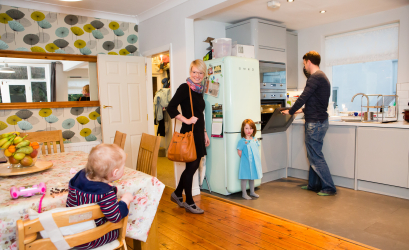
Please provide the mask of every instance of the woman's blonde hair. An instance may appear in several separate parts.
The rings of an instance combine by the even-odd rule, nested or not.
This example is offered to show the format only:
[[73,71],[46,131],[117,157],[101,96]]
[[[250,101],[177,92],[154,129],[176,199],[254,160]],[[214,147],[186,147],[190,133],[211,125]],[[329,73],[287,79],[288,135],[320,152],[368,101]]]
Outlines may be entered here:
[[190,72],[192,71],[192,67],[194,66],[199,70],[204,73],[204,77],[207,77],[207,67],[203,60],[199,59],[197,59],[193,61],[192,62],[190,65]]
[[89,85],[84,85],[83,88],[84,91],[85,89],[86,93],[90,94],[88,93],[90,93],[89,90]]
[[96,180],[107,180],[110,172],[125,165],[126,158],[126,154],[124,150],[115,144],[99,144],[91,149],[91,151],[88,157],[88,161],[85,167],[86,174],[88,178]]

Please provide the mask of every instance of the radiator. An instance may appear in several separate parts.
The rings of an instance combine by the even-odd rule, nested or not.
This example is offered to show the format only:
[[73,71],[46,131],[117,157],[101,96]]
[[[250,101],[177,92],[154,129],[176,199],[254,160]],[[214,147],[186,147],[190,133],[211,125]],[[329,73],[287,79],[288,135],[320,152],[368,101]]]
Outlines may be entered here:
[[[93,147],[101,143],[101,141],[93,141],[91,142],[87,142],[69,143],[64,143],[64,148],[65,152],[80,151],[82,151],[86,153],[89,153]],[[57,144],[57,151],[60,152],[60,146],[61,145]],[[40,149],[39,154],[40,156],[42,153]],[[52,151],[54,150],[52,149],[51,149]]]

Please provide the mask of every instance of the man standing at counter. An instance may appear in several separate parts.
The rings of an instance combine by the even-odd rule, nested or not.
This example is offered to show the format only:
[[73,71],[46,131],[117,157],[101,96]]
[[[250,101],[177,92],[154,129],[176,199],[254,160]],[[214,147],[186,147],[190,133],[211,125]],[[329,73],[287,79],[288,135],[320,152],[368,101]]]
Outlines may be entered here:
[[[310,51],[303,56],[303,62],[305,70],[310,75],[308,79],[304,90],[291,109],[283,111],[283,114],[292,114],[304,112],[305,116],[305,141],[308,157],[310,164],[308,186],[303,186],[302,189],[318,192],[318,195],[323,196],[336,195],[336,188],[333,182],[329,169],[322,152],[323,140],[328,129],[328,117],[327,110],[330,94],[330,83],[324,72],[320,70],[319,66],[321,59],[319,53],[315,51]],[[305,103],[305,108],[301,111],[300,109]]]

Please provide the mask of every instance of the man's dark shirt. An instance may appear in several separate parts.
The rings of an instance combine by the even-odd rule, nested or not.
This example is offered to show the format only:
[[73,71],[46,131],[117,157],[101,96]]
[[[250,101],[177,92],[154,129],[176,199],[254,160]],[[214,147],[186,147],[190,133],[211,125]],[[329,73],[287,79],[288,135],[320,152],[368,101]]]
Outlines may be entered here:
[[292,115],[298,110],[305,104],[304,113],[306,122],[319,122],[325,121],[328,117],[327,109],[329,101],[330,93],[330,83],[324,72],[318,70],[308,78],[305,89],[289,111],[289,114]]

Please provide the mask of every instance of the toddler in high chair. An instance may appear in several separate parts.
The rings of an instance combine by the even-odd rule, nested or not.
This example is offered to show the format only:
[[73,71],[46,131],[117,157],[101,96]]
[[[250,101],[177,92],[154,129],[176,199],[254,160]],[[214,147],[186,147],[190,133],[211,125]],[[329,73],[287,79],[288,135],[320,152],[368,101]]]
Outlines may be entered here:
[[[128,215],[128,206],[133,200],[133,195],[126,192],[118,203],[117,196],[117,188],[108,184],[121,178],[124,172],[126,156],[125,151],[115,144],[100,144],[91,149],[86,167],[77,173],[69,182],[69,192],[66,204],[67,207],[73,207],[92,203],[96,203],[100,206],[101,210],[105,217],[95,220],[96,226],[100,226],[109,221],[115,223],[120,221]],[[92,249],[104,245],[117,239],[119,235],[119,230],[113,230],[98,239],[76,247],[76,249]]]
[[[254,192],[254,180],[262,178],[262,173],[260,156],[259,149],[260,144],[254,137],[257,131],[255,124],[251,119],[247,119],[243,121],[241,129],[241,137],[242,137],[239,141],[237,146],[238,154],[241,157],[239,171],[239,178],[241,181],[242,197],[248,200],[252,199],[251,196],[258,198],[260,196]],[[247,180],[249,181],[250,191],[250,195],[249,197],[246,190]]]

